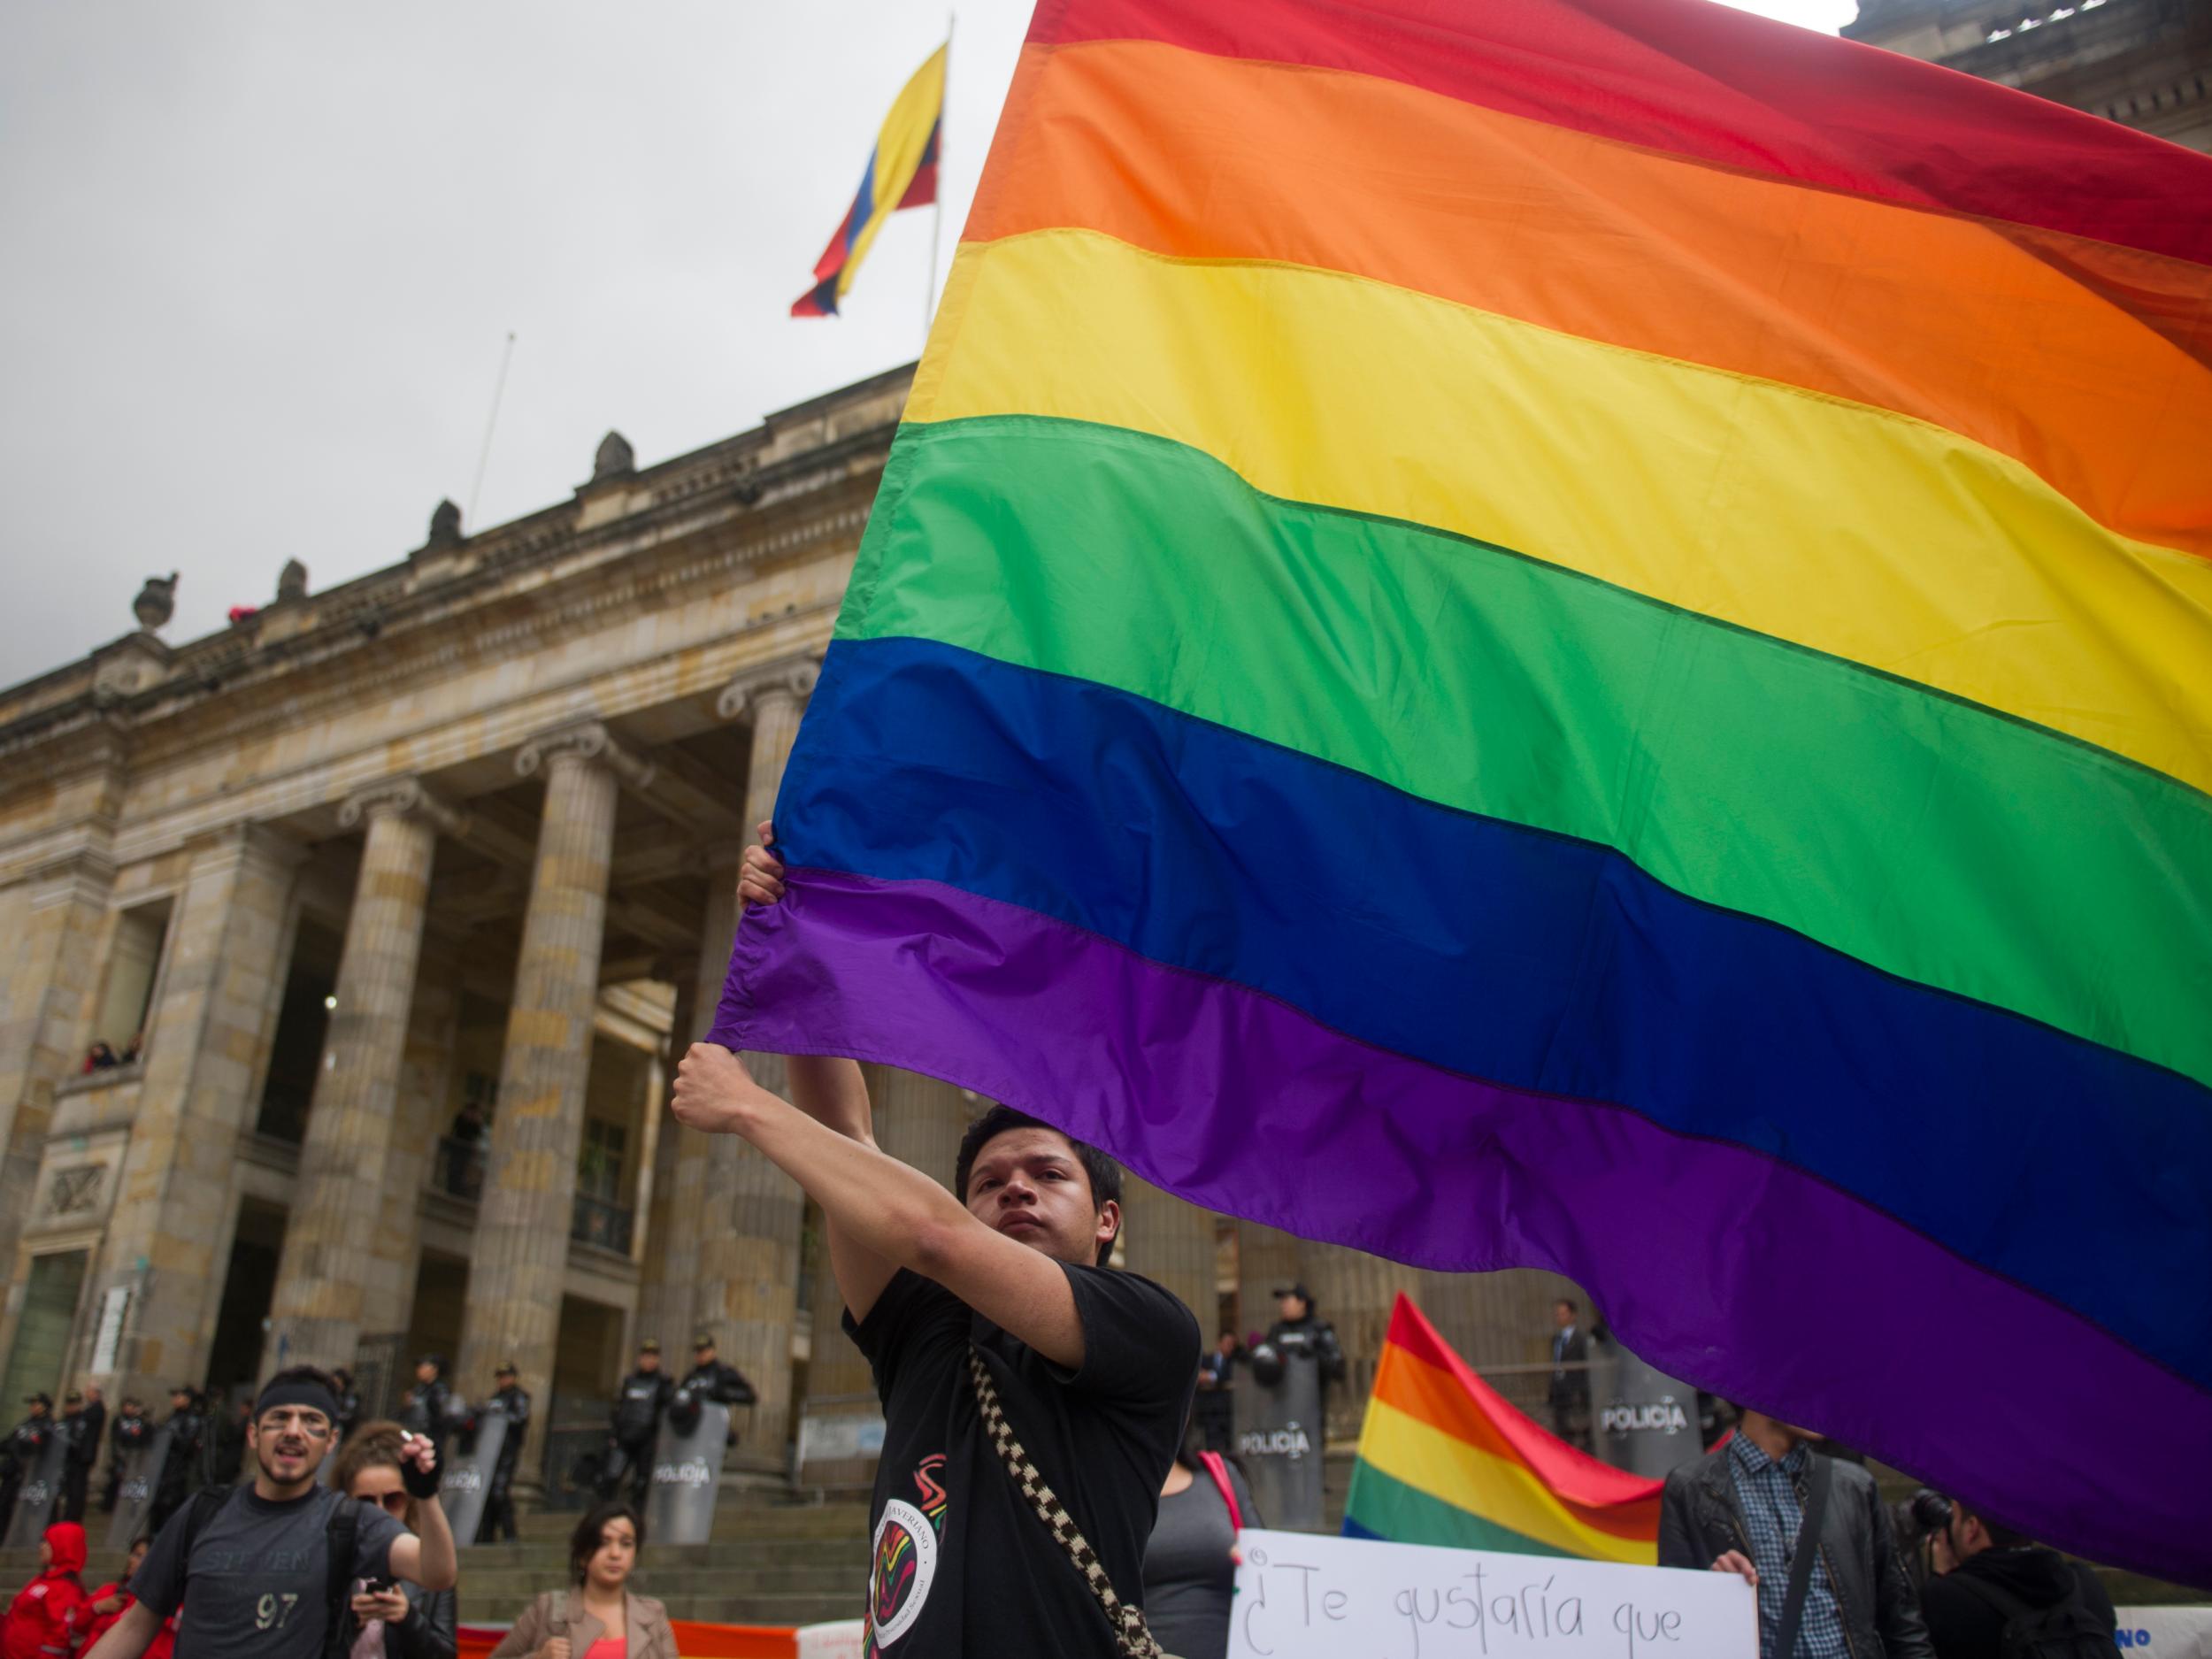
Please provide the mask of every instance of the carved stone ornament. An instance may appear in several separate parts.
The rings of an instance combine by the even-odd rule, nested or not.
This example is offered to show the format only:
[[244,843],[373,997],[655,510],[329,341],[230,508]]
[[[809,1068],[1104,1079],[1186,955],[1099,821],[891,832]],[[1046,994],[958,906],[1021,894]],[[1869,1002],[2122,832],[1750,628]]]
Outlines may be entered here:
[[309,572],[304,564],[296,558],[288,561],[281,570],[277,582],[276,597],[279,603],[303,598],[307,595]]
[[555,757],[565,755],[605,765],[633,789],[644,790],[655,776],[655,768],[619,743],[600,720],[586,719],[551,729],[525,743],[515,757],[517,772],[525,778],[534,775]]
[[810,697],[818,682],[820,671],[818,659],[803,656],[747,670],[735,676],[717,697],[717,715],[725,719],[742,718],[754,711],[763,698],[783,694],[802,703]]
[[439,502],[431,517],[426,549],[434,549],[449,548],[459,544],[463,541],[461,509],[449,498]]
[[48,1209],[54,1216],[70,1216],[92,1211],[97,1208],[106,1169],[105,1164],[88,1164],[56,1171],[49,1190]]
[[617,430],[610,430],[603,439],[595,454],[591,483],[595,484],[610,479],[624,476],[635,472],[634,450],[627,440]]
[[166,625],[173,614],[175,590],[180,574],[173,571],[168,577],[149,576],[134,602],[133,611],[141,628],[151,633]]
[[385,780],[357,791],[340,806],[339,818],[342,827],[353,830],[375,815],[386,813],[419,815],[434,826],[439,832],[456,838],[465,835],[468,826],[466,815],[458,812],[412,778]]

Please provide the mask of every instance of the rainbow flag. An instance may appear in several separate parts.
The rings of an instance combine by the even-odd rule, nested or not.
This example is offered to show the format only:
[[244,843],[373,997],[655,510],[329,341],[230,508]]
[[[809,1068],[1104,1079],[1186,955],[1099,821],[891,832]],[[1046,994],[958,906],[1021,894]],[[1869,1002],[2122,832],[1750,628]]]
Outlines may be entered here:
[[1377,1369],[1348,1495],[1344,1534],[1406,1543],[1566,1556],[1649,1565],[1655,1563],[1662,1482],[1617,1470],[1547,1432],[1496,1393],[1461,1360],[1407,1296],[1399,1294]]
[[716,1035],[739,1048],[852,1053],[949,1078],[1108,1145],[1152,1182],[1214,1209],[1443,1270],[1540,1264],[1586,1285],[1631,1347],[1673,1376],[1835,1434],[2061,1546],[2177,1579],[2212,1574],[2212,159],[1990,83],[1696,0],[1049,0],[1039,8],[777,810],[794,897],[745,922]]
[[949,47],[940,47],[905,84],[882,126],[855,199],[813,270],[814,284],[791,307],[792,317],[835,316],[882,224],[891,213],[906,208],[933,204],[937,200],[939,160]]

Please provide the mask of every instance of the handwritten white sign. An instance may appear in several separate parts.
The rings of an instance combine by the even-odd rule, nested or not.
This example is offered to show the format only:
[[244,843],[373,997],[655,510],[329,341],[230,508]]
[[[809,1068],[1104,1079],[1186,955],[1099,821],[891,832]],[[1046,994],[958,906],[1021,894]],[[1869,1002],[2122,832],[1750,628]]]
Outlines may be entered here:
[[1755,1598],[1748,1584],[1735,1575],[1397,1544],[1249,1529],[1243,1532],[1229,1659],[1758,1659]]

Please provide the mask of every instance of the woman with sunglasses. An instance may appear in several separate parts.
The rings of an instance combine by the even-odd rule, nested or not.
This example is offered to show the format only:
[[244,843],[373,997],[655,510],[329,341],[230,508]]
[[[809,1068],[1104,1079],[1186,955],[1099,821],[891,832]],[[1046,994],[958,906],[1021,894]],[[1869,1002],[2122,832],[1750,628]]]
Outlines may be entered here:
[[[457,1603],[454,1590],[428,1592],[411,1583],[356,1581],[350,1604],[356,1632],[349,1651],[352,1659],[457,1659]],[[360,1425],[342,1447],[334,1461],[331,1485],[352,1498],[378,1506],[413,1532],[416,1504],[404,1490],[401,1448],[408,1432],[396,1421],[374,1421]]]

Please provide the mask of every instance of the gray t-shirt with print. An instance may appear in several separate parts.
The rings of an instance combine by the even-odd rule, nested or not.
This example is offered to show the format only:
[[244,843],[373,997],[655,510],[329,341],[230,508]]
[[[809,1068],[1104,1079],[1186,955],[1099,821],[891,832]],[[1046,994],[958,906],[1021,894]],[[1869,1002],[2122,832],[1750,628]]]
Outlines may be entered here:
[[[241,1486],[202,1527],[193,1543],[188,1564],[182,1559],[185,1532],[193,1507],[188,1503],[165,1524],[129,1586],[131,1594],[160,1617],[184,1607],[179,1622],[174,1659],[319,1659],[325,1651],[328,1586],[327,1529],[333,1509],[339,1502],[354,1502],[327,1487],[317,1486],[300,1498],[277,1503],[257,1496],[250,1486]],[[347,1580],[388,1578],[390,1548],[405,1532],[400,1523],[374,1505],[358,1503],[354,1559],[344,1573]]]

